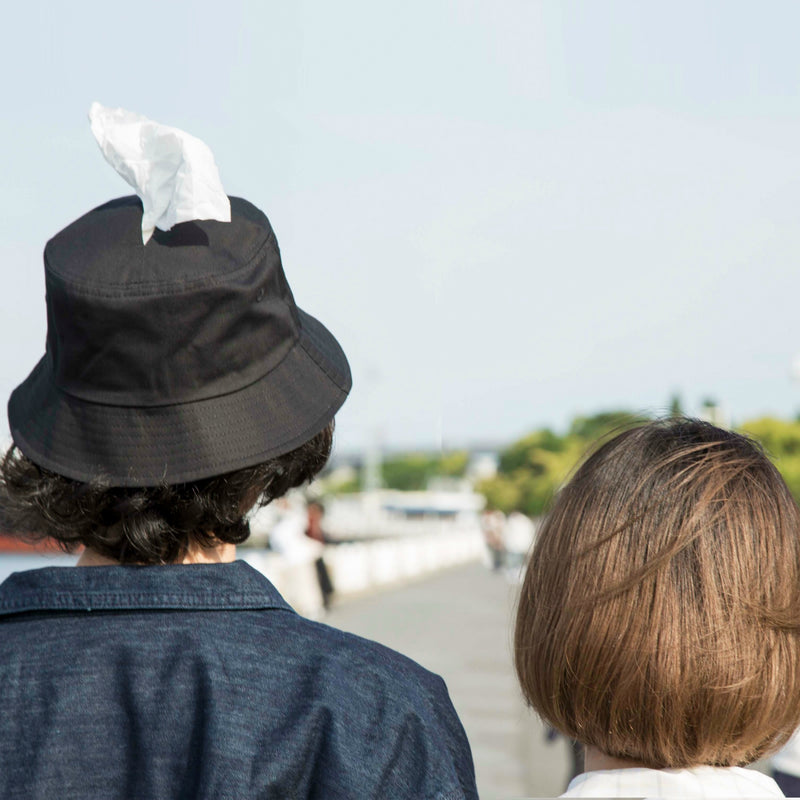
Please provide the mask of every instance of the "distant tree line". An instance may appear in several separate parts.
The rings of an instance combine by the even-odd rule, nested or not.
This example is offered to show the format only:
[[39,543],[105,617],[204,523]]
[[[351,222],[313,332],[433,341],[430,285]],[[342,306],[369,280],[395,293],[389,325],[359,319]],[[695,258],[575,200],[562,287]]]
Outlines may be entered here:
[[574,419],[565,434],[560,435],[548,428],[537,430],[510,445],[500,453],[497,476],[478,483],[476,489],[486,497],[487,507],[507,512],[518,510],[530,516],[540,515],[548,505],[553,495],[563,483],[591,443],[612,432],[646,421],[645,417],[625,411],[611,411]]
[[[488,507],[506,512],[517,510],[532,516],[540,515],[589,448],[599,440],[625,428],[645,422],[652,417],[621,410],[576,417],[562,435],[546,427],[532,432],[500,451],[497,475],[477,483],[476,490],[485,496]],[[390,456],[381,465],[382,484],[387,488],[409,491],[427,489],[430,479],[441,477],[464,477],[469,463],[469,452],[454,451],[442,454],[415,452]],[[746,422],[737,428],[761,443],[783,476],[795,498],[800,502],[800,418],[793,420],[764,417]],[[360,481],[355,479],[345,486],[337,487],[335,491],[358,491]],[[679,415],[683,412],[678,399],[674,398],[670,407],[670,414]],[[714,408],[713,400],[704,401],[704,411]]]
[[800,417],[793,420],[786,420],[770,417],[764,417],[744,423],[739,429],[760,442],[771,459],[781,473],[795,499],[800,503]]
[[[415,491],[427,489],[431,479],[442,477],[460,478],[465,475],[469,461],[470,455],[465,449],[437,454],[419,451],[392,455],[384,458],[380,468],[381,485],[386,488],[404,491]],[[362,491],[362,475],[359,474],[341,483],[330,486],[330,491],[340,494]]]
[[[614,431],[644,422],[646,417],[623,411],[618,411],[576,418],[565,435],[558,435],[547,429],[536,431],[514,443],[501,452],[498,472],[495,477],[484,481],[475,488],[486,496],[487,506],[508,512],[516,509],[532,516],[541,514],[590,446],[603,437],[611,435]],[[796,500],[800,501],[800,419],[790,420],[764,417],[744,423],[736,429],[761,443],[768,455],[779,470]],[[704,404],[704,409],[714,408],[713,403],[709,401]],[[680,407],[672,407],[672,414],[680,414]]]
[[465,451],[453,451],[442,454],[413,453],[389,458],[382,463],[382,482],[388,488],[409,491],[426,489],[430,480],[436,477],[462,477],[465,473],[469,460],[469,453]]

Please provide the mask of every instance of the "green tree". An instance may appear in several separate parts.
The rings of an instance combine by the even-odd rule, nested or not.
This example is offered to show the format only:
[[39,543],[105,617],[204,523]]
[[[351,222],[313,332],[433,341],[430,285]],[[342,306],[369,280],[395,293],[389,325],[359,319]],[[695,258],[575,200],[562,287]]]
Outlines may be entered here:
[[562,452],[566,445],[565,437],[558,436],[546,428],[529,434],[511,445],[500,453],[498,469],[500,473],[508,475],[521,467],[536,471],[536,453],[541,451],[556,452]]
[[469,459],[469,451],[453,451],[441,454],[416,452],[394,455],[385,459],[382,464],[382,483],[386,488],[407,491],[422,490],[426,489],[431,478],[438,476],[460,477],[465,474]]
[[783,420],[771,417],[763,417],[745,423],[741,428],[742,432],[746,433],[759,441],[782,475],[794,497],[800,503],[800,422]]
[[424,453],[410,453],[386,458],[382,464],[382,483],[387,488],[406,491],[421,490],[426,489],[429,478],[435,473],[436,465],[436,458]]
[[436,467],[437,474],[450,477],[461,477],[465,474],[469,461],[470,456],[469,452],[465,450],[443,453],[438,460]]
[[669,413],[670,417],[680,417],[684,415],[684,411],[680,394],[676,392],[672,396],[670,402],[670,408]]
[[548,428],[537,430],[516,441],[500,453],[498,475],[482,482],[475,488],[486,496],[488,506],[507,512],[517,510],[535,517],[543,512],[591,443],[598,438],[614,430],[646,422],[645,416],[626,411],[611,411],[574,419],[566,435],[558,435]]
[[[541,513],[588,449],[598,440],[617,430],[640,424],[648,420],[645,416],[625,411],[610,411],[574,419],[566,435],[560,436],[547,428],[535,431],[514,442],[501,452],[497,476],[480,483],[476,488],[485,495],[488,506],[508,512],[518,510],[533,516]],[[740,429],[760,442],[781,473],[794,497],[800,502],[800,420],[784,420],[771,417],[764,417],[746,422]],[[708,408],[715,407],[714,401],[708,397],[703,405]],[[676,404],[677,396],[673,400],[673,411],[677,411]]]
[[588,443],[615,431],[635,426],[649,421],[650,417],[632,412],[621,410],[601,412],[588,417],[579,416],[574,419],[570,427],[570,433],[581,438]]
[[520,507],[521,491],[518,485],[508,477],[499,474],[491,478],[481,481],[476,488],[485,497],[487,508],[494,510],[500,510],[506,513]]

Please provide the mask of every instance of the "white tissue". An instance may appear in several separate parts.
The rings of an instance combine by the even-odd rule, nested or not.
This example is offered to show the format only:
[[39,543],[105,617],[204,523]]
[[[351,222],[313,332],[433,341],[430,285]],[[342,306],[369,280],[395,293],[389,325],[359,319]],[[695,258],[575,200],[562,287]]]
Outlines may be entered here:
[[213,154],[204,142],[178,129],[159,124],[140,115],[120,108],[110,109],[94,101],[89,113],[92,131],[106,159],[133,188],[143,202],[142,239],[145,245],[152,236],[155,227],[167,231],[180,222],[211,219],[227,222],[231,220],[230,202],[222,186]]

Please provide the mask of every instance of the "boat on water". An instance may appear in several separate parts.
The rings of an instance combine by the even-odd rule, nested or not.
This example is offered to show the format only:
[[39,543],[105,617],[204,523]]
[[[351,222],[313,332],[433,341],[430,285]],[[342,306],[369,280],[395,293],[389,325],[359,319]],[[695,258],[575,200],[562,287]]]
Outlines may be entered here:
[[54,541],[49,539],[35,543],[28,542],[14,535],[6,533],[0,533],[0,554],[7,554],[50,555],[63,552]]

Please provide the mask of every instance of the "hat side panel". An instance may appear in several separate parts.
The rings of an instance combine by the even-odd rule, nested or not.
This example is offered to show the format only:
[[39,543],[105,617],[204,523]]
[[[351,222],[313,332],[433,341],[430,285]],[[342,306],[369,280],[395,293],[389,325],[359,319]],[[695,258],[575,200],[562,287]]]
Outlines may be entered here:
[[235,391],[263,377],[283,360],[298,338],[299,332],[291,296],[275,251],[266,248],[262,258],[221,280],[206,280],[167,292],[134,295],[122,293],[112,296],[90,294],[51,273],[47,275],[48,333],[47,356],[56,386],[68,394],[89,401],[119,405],[144,406],[189,402]]

